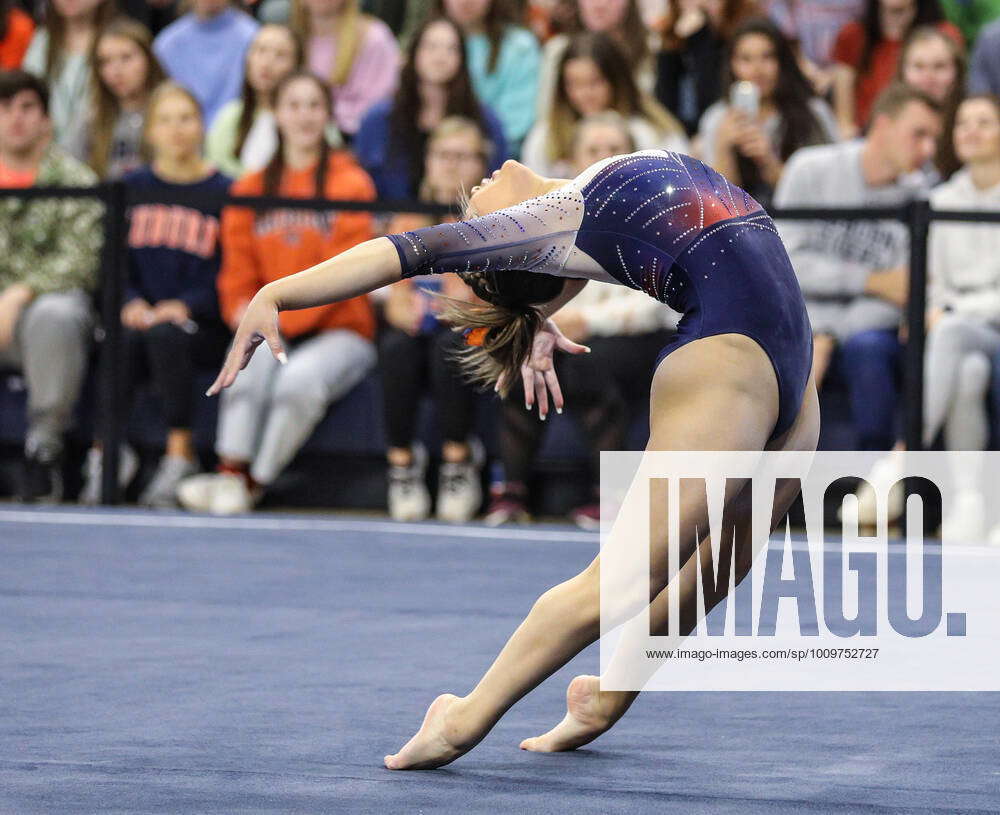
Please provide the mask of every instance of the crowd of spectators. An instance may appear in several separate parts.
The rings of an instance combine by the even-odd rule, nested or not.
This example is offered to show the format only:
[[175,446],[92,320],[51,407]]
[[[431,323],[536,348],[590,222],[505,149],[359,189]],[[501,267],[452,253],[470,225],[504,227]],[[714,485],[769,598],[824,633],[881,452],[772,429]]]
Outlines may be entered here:
[[[433,510],[426,478],[429,457],[440,458],[437,517],[462,522],[484,510],[492,524],[529,518],[531,473],[546,426],[511,397],[498,412],[502,470],[483,508],[483,446],[472,430],[483,398],[456,374],[453,358],[459,339],[437,318],[435,292],[466,301],[475,297],[457,278],[405,281],[367,298],[281,315],[287,365],[261,352],[221,400],[213,472],[201,472],[192,432],[196,372],[217,366],[242,312],[258,288],[378,234],[425,225],[427,216],[217,207],[218,193],[459,204],[465,191],[512,157],[551,177],[571,177],[602,157],[638,149],[670,149],[697,155],[768,206],[884,206],[929,196],[935,208],[1000,208],[1000,3],[991,0],[231,0],[0,0],[0,187],[85,186],[115,179],[153,199],[156,192],[206,193],[204,206],[144,202],[128,211],[128,284],[121,310],[126,382],[150,382],[169,428],[162,456],[138,499],[144,504],[232,514],[253,508],[334,404],[378,366],[385,393],[389,511],[397,519],[423,519]],[[0,368],[21,372],[28,392],[22,499],[62,500],[65,445],[95,335],[103,210],[96,200],[0,197]],[[852,419],[861,448],[890,450],[896,440],[902,308],[908,293],[908,232],[899,222],[778,223],[803,288],[814,329],[817,379],[838,376],[848,392]],[[989,445],[989,389],[1000,377],[1000,226],[938,222],[931,228],[925,442],[979,450]],[[589,446],[593,499],[572,513],[583,527],[597,523],[596,454],[625,446],[631,407],[648,388],[657,352],[675,328],[677,314],[636,291],[593,284],[555,319],[568,337],[591,345],[595,353],[558,361],[569,411]],[[418,439],[415,404],[428,397],[443,433],[440,450],[427,451]],[[98,501],[103,452],[96,442],[86,454],[81,502]],[[137,453],[126,446],[119,455],[121,484],[136,477]]]

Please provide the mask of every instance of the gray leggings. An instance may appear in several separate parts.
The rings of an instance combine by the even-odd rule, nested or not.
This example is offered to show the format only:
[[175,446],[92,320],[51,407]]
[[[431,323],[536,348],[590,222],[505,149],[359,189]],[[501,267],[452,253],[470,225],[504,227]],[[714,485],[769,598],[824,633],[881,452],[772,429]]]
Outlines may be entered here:
[[992,357],[1000,350],[1000,328],[970,316],[950,313],[944,315],[928,334],[925,361],[924,444],[930,445],[944,425],[946,448],[953,450],[984,450],[990,438],[986,397],[990,381]]
[[73,409],[81,388],[91,345],[93,315],[89,296],[80,289],[38,295],[19,315],[12,344],[0,350],[0,367],[13,367],[23,372],[27,390],[28,429],[24,447],[30,453],[42,447],[60,451],[62,445],[62,435],[71,424]]
[[377,359],[373,343],[353,331],[341,329],[323,332],[288,350],[288,365],[282,366],[276,361],[266,344],[261,345],[231,387],[223,392],[220,410],[216,450],[220,457],[250,463],[250,474],[259,483],[266,485],[272,483],[306,441],[331,404],[342,397],[364,378]]

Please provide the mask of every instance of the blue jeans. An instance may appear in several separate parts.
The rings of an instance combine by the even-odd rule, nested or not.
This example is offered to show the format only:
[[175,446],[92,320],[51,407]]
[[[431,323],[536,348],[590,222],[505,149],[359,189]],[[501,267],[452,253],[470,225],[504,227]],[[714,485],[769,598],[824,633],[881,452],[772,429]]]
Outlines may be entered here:
[[879,330],[861,331],[849,337],[838,349],[838,366],[848,391],[852,417],[858,438],[858,447],[862,450],[887,450],[893,446],[896,438],[895,417],[898,399],[897,373],[901,350],[897,330]]

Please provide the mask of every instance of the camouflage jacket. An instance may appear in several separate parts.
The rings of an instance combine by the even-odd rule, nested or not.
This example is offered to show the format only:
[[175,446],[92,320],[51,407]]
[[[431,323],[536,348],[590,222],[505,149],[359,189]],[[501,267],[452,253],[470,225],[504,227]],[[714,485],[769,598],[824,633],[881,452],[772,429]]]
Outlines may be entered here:
[[[90,290],[96,289],[103,236],[104,206],[98,200],[85,198],[22,199],[16,197],[0,197],[0,291],[13,283],[25,283],[37,294],[78,289]],[[41,162],[35,186],[91,186],[98,180],[92,170],[56,147],[49,147]]]

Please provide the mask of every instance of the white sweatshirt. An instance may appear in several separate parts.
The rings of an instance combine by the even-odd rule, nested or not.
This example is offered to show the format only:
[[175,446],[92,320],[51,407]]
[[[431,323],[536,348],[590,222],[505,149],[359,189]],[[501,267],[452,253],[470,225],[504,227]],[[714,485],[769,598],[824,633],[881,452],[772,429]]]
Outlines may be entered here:
[[[928,261],[928,302],[931,307],[946,308],[1000,325],[1000,223],[936,222],[931,225]],[[930,201],[935,209],[1000,211],[1000,184],[984,190],[976,188],[968,171],[962,168],[949,181],[932,190]]]
[[662,303],[652,298],[644,291],[592,280],[566,306],[566,310],[579,310],[587,323],[590,334],[596,336],[637,335],[659,330],[676,328],[681,315]]

